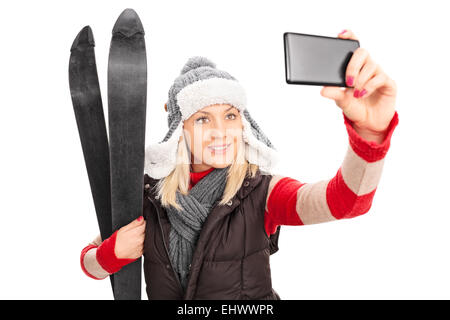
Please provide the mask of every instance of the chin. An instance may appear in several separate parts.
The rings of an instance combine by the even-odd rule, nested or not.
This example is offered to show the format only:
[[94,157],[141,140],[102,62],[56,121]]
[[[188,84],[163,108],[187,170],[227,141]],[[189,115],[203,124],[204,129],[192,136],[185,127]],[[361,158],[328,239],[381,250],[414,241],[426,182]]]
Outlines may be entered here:
[[231,162],[229,163],[215,163],[209,164],[213,167],[219,169],[227,167],[233,163]]
[[228,156],[227,158],[221,157],[217,157],[217,159],[213,158],[215,157],[211,157],[207,159],[203,159],[205,160],[204,163],[215,168],[224,168],[229,166],[233,163],[234,159],[232,157],[231,160]]

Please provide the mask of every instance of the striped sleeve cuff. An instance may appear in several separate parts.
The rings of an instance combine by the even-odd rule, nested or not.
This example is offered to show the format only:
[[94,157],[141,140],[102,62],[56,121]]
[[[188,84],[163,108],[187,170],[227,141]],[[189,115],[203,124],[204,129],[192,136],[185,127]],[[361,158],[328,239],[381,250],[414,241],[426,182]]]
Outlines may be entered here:
[[353,127],[353,121],[351,120],[343,113],[344,121],[349,137],[349,141],[350,145],[356,154],[365,160],[369,162],[374,162],[384,158],[389,149],[391,137],[395,128],[399,122],[398,117],[398,113],[396,111],[387,129],[387,133],[381,145],[373,141],[368,141],[363,138],[357,133]]
[[83,249],[80,255],[80,264],[83,272],[89,277],[96,280],[101,280],[109,276],[109,273],[102,268],[98,263],[96,259],[96,253],[98,246],[94,244],[90,244]]
[[118,230],[116,230],[109,238],[102,242],[102,243],[97,249],[96,258],[100,266],[105,270],[111,274],[118,272],[122,267],[138,259],[125,259],[117,258],[114,251],[115,247],[116,239]]

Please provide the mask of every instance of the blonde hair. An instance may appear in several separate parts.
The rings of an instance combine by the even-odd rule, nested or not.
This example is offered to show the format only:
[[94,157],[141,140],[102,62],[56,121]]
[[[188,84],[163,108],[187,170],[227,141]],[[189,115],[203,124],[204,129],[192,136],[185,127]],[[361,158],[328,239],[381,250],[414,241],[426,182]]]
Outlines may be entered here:
[[[161,204],[166,207],[172,206],[180,210],[182,209],[176,201],[176,192],[179,190],[181,194],[185,195],[189,193],[190,177],[190,173],[191,157],[185,140],[182,135],[179,141],[175,169],[167,176],[161,179],[156,185],[156,191],[161,200]],[[247,176],[254,177],[258,171],[259,165],[249,163],[245,157],[245,143],[241,140],[239,143],[236,157],[229,168],[226,180],[226,184],[222,198],[218,205],[223,205],[233,198],[242,185],[243,181]]]

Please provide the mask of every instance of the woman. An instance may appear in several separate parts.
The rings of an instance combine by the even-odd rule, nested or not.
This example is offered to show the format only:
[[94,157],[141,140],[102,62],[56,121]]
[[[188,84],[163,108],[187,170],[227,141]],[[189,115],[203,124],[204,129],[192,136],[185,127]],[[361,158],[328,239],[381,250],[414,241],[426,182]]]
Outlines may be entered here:
[[[144,254],[144,271],[149,299],[281,299],[271,285],[269,256],[278,250],[278,237],[281,225],[298,225],[318,223],[362,215],[370,209],[393,131],[399,120],[395,109],[396,85],[371,58],[365,49],[359,47],[353,54],[346,71],[346,77],[349,88],[323,87],[320,95],[334,100],[343,112],[344,121],[349,137],[349,147],[345,158],[336,175],[331,179],[309,184],[271,173],[277,159],[277,153],[269,140],[251,117],[245,106],[245,92],[236,80],[226,72],[216,69],[214,63],[203,57],[192,57],[186,64],[169,92],[169,100],[165,107],[168,112],[169,132],[161,143],[147,146],[144,183],[144,215],[115,232],[111,237],[102,242],[99,237],[81,252],[81,266],[87,275],[96,279],[103,279]],[[344,39],[357,39],[352,32],[344,30],[337,36]]]

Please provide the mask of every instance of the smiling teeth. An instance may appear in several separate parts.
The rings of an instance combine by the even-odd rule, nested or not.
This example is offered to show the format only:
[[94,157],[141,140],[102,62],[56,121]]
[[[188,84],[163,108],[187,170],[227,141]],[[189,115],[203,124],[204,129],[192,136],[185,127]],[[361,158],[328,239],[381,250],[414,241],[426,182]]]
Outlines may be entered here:
[[228,146],[229,145],[222,147],[210,147],[211,149],[216,150],[223,150],[227,148]]

